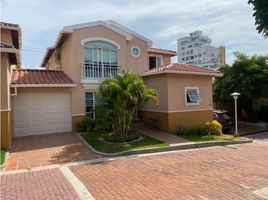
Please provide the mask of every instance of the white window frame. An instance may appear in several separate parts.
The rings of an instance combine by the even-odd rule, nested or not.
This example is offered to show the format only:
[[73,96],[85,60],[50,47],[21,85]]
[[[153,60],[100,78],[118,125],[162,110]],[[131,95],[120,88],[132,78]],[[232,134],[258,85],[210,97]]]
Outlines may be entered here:
[[[139,47],[135,46],[134,45],[131,49],[131,55],[136,58],[137,58],[141,55],[141,51]],[[135,48],[138,49],[139,54],[138,55],[134,55],[133,52],[134,47]]]
[[[10,96],[17,96],[17,87],[11,87],[10,90]],[[14,93],[11,92],[11,88],[14,88]]]
[[[156,57],[154,58],[160,57],[161,62],[160,65],[161,67],[163,64],[163,57],[164,56],[160,55],[149,54],[147,58],[148,67],[150,68],[150,57]],[[160,66],[155,66],[158,67]]]
[[95,41],[97,40],[107,42],[112,44],[116,46],[118,51],[120,49],[120,45],[114,41],[103,37],[91,37],[89,38],[88,38],[81,40],[81,47],[82,45],[83,47],[86,42]]
[[[184,94],[185,96],[185,105],[200,105],[201,98],[200,95],[199,91],[199,87],[195,86],[188,86],[186,87],[185,88]],[[189,89],[195,89],[196,90],[198,95],[199,95],[200,99],[197,103],[193,103],[187,102],[187,90]]]
[[[92,99],[93,105],[93,110],[95,110],[96,104],[95,99],[96,91],[85,91],[85,99],[86,97],[86,93],[93,93],[93,101]],[[90,113],[94,114],[93,115],[93,119],[95,119],[96,115],[95,117],[95,111],[91,112],[86,112],[86,104],[85,106],[85,115],[89,114]],[[85,100],[86,102],[86,99]]]

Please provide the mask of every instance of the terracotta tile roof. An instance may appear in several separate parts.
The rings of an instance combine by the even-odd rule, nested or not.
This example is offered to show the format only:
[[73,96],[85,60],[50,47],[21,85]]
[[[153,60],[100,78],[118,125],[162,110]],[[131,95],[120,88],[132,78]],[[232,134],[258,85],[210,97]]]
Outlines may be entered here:
[[154,68],[145,72],[142,76],[146,76],[151,75],[162,73],[174,73],[187,74],[206,75],[217,76],[221,76],[221,74],[219,71],[199,66],[186,64],[172,63],[170,64],[165,65],[155,68]]
[[165,49],[157,48],[148,48],[148,50],[147,51],[151,53],[160,53],[165,54],[176,55],[177,54],[176,51],[169,50]]
[[46,84],[75,84],[73,80],[67,75],[62,71],[58,70],[49,70],[29,69],[20,69],[18,70],[13,70],[12,79],[12,84],[17,84],[15,85],[24,84],[41,84],[39,85]]
[[13,44],[11,44],[0,42],[0,48],[15,48]]

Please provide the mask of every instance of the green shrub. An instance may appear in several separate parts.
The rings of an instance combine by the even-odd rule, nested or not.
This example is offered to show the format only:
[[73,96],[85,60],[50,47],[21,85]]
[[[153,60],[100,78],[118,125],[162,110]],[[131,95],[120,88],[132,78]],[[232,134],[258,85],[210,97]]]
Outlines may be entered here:
[[106,131],[110,131],[112,129],[111,126],[111,113],[109,108],[108,107],[108,106],[103,105],[101,106],[96,107],[95,111],[96,115],[96,119],[95,121],[96,125],[95,126],[94,131],[101,131],[99,132]]
[[179,127],[175,132],[176,135],[206,135],[207,132],[205,128],[199,127],[188,128],[184,127]]
[[95,123],[93,119],[91,117],[87,116],[88,117],[84,117],[86,118],[84,119],[79,123],[77,125],[77,131],[80,132],[88,132],[92,131],[95,125]]

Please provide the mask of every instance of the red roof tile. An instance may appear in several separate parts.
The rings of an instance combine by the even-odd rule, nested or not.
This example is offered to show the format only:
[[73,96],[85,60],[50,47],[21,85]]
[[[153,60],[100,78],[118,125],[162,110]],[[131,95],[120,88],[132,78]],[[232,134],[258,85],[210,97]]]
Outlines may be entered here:
[[186,64],[172,63],[170,64],[165,65],[155,68],[154,68],[145,72],[143,75],[144,76],[156,74],[163,73],[173,73],[190,74],[194,74],[207,75],[216,76],[220,76],[221,74],[219,71],[199,66]]
[[158,53],[167,54],[176,55],[176,51],[169,50],[165,49],[155,48],[148,48],[148,50],[146,51],[153,53]]
[[71,78],[62,71],[58,70],[47,70],[29,69],[22,69],[18,70],[13,70],[12,79],[12,84],[18,84],[16,85],[23,84],[41,84],[39,85],[46,84],[75,84]]

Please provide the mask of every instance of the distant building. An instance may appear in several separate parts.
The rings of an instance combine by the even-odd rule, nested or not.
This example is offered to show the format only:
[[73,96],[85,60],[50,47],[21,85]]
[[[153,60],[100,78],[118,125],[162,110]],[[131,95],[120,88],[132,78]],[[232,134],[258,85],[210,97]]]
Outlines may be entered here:
[[178,63],[194,64],[210,68],[215,68],[221,64],[225,64],[225,47],[223,46],[218,47],[220,48],[210,46],[211,42],[212,42],[210,38],[206,36],[203,35],[202,31],[196,31],[189,34],[191,36],[184,37],[177,40],[178,56]]

